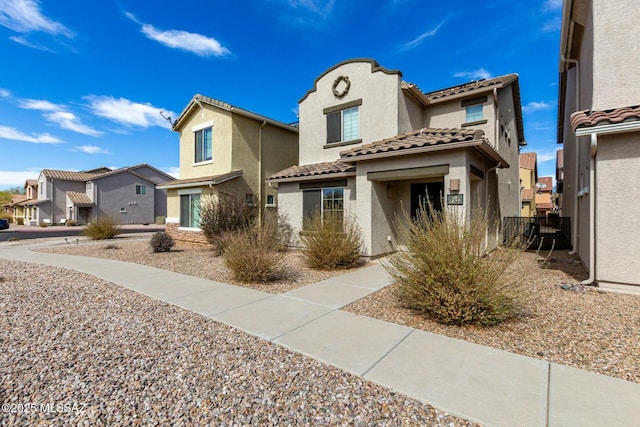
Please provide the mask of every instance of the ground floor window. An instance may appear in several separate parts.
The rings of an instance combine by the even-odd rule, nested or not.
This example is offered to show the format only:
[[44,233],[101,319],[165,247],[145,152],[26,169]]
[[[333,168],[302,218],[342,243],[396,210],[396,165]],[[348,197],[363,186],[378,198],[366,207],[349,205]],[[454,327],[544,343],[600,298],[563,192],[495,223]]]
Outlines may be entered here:
[[196,228],[200,228],[200,194],[185,194],[180,196],[180,227]]
[[309,218],[316,213],[321,215],[323,219],[331,215],[335,215],[338,219],[342,220],[344,213],[344,188],[338,187],[333,187],[331,188],[324,188],[305,190],[303,192],[303,213],[305,218]]

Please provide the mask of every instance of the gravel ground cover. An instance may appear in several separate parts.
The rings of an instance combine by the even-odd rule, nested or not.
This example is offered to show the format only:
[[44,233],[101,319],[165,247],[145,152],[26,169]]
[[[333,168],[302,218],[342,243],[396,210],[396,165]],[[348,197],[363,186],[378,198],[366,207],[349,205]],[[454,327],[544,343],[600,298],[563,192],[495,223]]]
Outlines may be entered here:
[[564,290],[557,285],[564,284],[574,284],[588,277],[581,264],[568,255],[568,251],[557,251],[550,254],[527,252],[511,273],[520,276],[530,292],[530,303],[522,317],[491,328],[472,326],[445,326],[430,320],[409,309],[402,307],[393,295],[394,287],[390,286],[349,305],[344,310],[451,337],[465,340],[519,354],[575,367],[633,382],[640,383],[640,296],[598,291],[594,288],[577,287],[572,290]]
[[86,242],[80,242],[75,246],[66,246],[43,249],[38,249],[44,252],[53,252],[62,254],[87,256],[133,262],[216,281],[244,286],[274,294],[286,292],[296,288],[321,281],[336,275],[343,274],[348,271],[344,270],[321,271],[309,268],[305,265],[302,254],[296,250],[287,251],[283,265],[286,273],[282,279],[271,283],[243,283],[233,280],[232,274],[224,264],[223,258],[214,256],[214,252],[209,246],[178,242],[171,252],[163,253],[154,253],[150,251],[149,241],[126,241],[118,238],[104,243]]
[[314,360],[207,318],[78,272],[7,260],[0,273],[0,401],[3,405],[0,414],[0,425],[176,425],[394,425],[469,426],[473,424]]

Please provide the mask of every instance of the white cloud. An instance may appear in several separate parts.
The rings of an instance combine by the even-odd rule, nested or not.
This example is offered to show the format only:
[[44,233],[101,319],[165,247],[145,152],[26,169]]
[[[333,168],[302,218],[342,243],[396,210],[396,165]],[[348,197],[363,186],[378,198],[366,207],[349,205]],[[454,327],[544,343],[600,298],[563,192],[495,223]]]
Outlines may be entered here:
[[133,21],[142,26],[141,31],[150,39],[158,42],[168,47],[187,51],[203,57],[215,56],[220,57],[226,56],[232,54],[229,50],[221,45],[216,39],[199,34],[178,30],[162,30],[158,29],[152,25],[140,22],[133,14],[126,12],[125,15]]
[[62,128],[78,133],[96,137],[102,135],[103,133],[81,123],[79,118],[72,113],[63,111],[55,111],[57,112],[47,113],[43,115],[48,121],[58,124]]
[[74,149],[88,154],[110,154],[110,152],[102,147],[90,145],[84,145],[80,146],[74,146]]
[[546,0],[543,5],[543,10],[545,11],[549,11],[558,10],[562,8],[563,0]]
[[90,103],[89,108],[97,115],[126,126],[134,126],[146,128],[153,126],[157,126],[170,129],[171,125],[160,115],[161,110],[166,115],[175,117],[175,113],[165,109],[155,107],[148,103],[144,104],[135,102],[124,98],[120,98],[116,99],[111,96],[97,96],[94,95],[85,97]]
[[66,106],[58,104],[56,104],[46,100],[24,99],[19,102],[20,107],[26,109],[38,110],[44,112],[43,117],[50,122],[55,123],[63,129],[86,135],[97,137],[104,133],[81,123],[80,119],[74,114],[68,111]]
[[162,168],[161,170],[166,173],[172,176],[177,179],[179,179],[180,171],[179,167],[178,167],[172,166],[174,167]]
[[0,170],[0,189],[3,189],[15,187],[23,187],[27,179],[37,179],[41,170],[36,168],[23,171],[6,171]]
[[460,78],[464,78],[472,80],[488,79],[492,78],[492,74],[483,68],[479,69],[470,71],[464,71],[455,73],[452,77]]
[[542,31],[545,32],[550,32],[559,31],[561,27],[561,19],[560,17],[556,17],[552,19],[545,22],[544,23],[542,27]]
[[44,32],[53,35],[61,35],[70,38],[74,37],[74,33],[62,24],[43,15],[40,10],[40,2],[36,0],[0,0],[0,25],[4,26],[19,33],[38,32]]
[[336,0],[288,0],[289,4],[292,8],[297,9],[302,9],[307,12],[317,15],[325,19],[330,15],[333,10],[333,8]]
[[540,163],[548,162],[550,161],[554,161],[555,163],[556,157],[556,151],[545,151],[541,152],[537,152],[537,161]]
[[16,141],[21,141],[35,143],[53,144],[63,142],[55,137],[47,133],[29,135],[11,127],[5,126],[0,125],[0,139],[6,139]]
[[542,101],[538,102],[534,101],[532,101],[522,107],[522,111],[526,113],[529,113],[542,110],[547,110],[551,108],[552,108],[552,104]]
[[3,88],[0,88],[0,97],[9,97],[11,94],[12,93],[8,90]]
[[441,21],[435,28],[423,33],[419,36],[413,40],[402,45],[400,50],[409,50],[414,48],[420,45],[424,39],[428,37],[432,37],[437,34],[440,28],[444,25],[445,21]]
[[32,42],[24,38],[24,37],[13,36],[9,39],[15,42],[23,45],[30,48],[47,52],[54,52],[53,50],[41,44],[36,42]]

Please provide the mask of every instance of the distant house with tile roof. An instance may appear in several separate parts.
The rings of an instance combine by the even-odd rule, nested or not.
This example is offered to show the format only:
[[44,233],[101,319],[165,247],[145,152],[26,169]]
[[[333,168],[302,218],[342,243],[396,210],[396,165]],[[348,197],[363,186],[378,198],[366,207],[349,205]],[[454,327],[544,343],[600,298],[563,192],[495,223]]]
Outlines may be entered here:
[[244,198],[245,202],[256,206],[260,218],[267,209],[274,209],[278,203],[276,189],[266,185],[265,178],[277,171],[295,164],[298,159],[298,128],[294,125],[284,123],[206,96],[196,94],[173,123],[172,130],[179,133],[180,155],[180,179],[164,182],[160,188],[167,191],[167,230],[175,239],[204,243],[206,239],[200,228],[200,205],[207,200],[215,201],[226,194]]
[[119,224],[138,224],[155,222],[157,217],[166,217],[166,192],[157,188],[159,184],[175,178],[147,164],[140,164],[113,170],[105,167],[82,172],[60,170],[44,169],[27,191],[29,199],[22,203],[25,211],[25,224],[30,225],[47,224],[52,225],[63,224],[70,219],[79,225],[87,224],[104,215],[113,217]]
[[541,217],[545,217],[551,212],[554,206],[552,197],[553,193],[553,177],[540,177],[539,178],[536,184],[535,199],[536,215]]
[[521,200],[521,212],[520,216],[525,217],[532,217],[536,216],[536,200],[535,196],[536,190],[536,184],[538,181],[537,156],[536,152],[530,152],[526,153],[521,153],[519,157]]
[[[512,74],[424,93],[417,85],[404,81],[401,71],[387,69],[370,59],[355,59],[342,62],[328,69],[315,79],[312,88],[299,100],[300,156],[296,165],[273,174],[267,179],[271,185],[278,188],[279,208],[291,221],[296,231],[301,231],[303,218],[315,212],[325,213],[354,214],[364,235],[364,256],[375,257],[391,252],[400,244],[393,224],[395,217],[405,211],[412,217],[428,198],[438,210],[443,208],[441,201],[469,217],[474,208],[483,208],[500,220],[503,216],[520,216],[519,148],[526,144],[523,131],[518,75]],[[499,235],[497,227],[490,232],[492,246]]]
[[631,46],[640,38],[640,8],[637,0],[564,0],[559,58],[558,142],[563,144],[563,181],[562,214],[571,217],[574,251],[590,273],[586,282],[608,288],[640,291],[640,240],[636,234],[640,216],[640,100],[640,86],[638,79],[640,56]]

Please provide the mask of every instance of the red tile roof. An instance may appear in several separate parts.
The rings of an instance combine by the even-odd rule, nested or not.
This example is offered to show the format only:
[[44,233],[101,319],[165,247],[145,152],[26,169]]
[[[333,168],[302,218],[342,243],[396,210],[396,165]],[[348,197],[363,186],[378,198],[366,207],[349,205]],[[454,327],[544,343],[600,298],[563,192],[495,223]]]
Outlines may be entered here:
[[536,170],[537,162],[537,154],[534,152],[531,152],[527,153],[521,153],[519,158],[520,162],[520,168],[531,170]]
[[296,178],[300,178],[321,177],[325,175],[338,174],[355,174],[355,166],[338,160],[338,161],[318,163],[291,167],[272,175],[266,180],[275,182],[285,180]]
[[551,177],[540,177],[538,180],[538,184],[541,184],[542,186],[539,191],[542,192],[552,192],[553,190],[553,178]]
[[594,127],[600,125],[616,124],[629,121],[636,121],[640,120],[640,106],[628,106],[609,110],[599,111],[588,111],[588,110],[576,112],[571,115],[571,126],[573,131],[579,128],[583,128]]
[[380,141],[360,146],[340,153],[342,159],[350,159],[365,155],[385,153],[392,153],[408,149],[439,145],[457,142],[463,142],[483,139],[485,133],[481,130],[465,129],[443,129],[425,128],[423,129],[410,132]]
[[533,189],[524,188],[521,193],[522,201],[532,201],[534,198],[534,193]]
[[503,87],[517,80],[518,78],[518,74],[508,74],[494,78],[474,81],[469,83],[459,85],[448,88],[426,93],[424,94],[432,101],[442,98],[474,91],[479,89],[486,90],[491,89],[494,87]]

